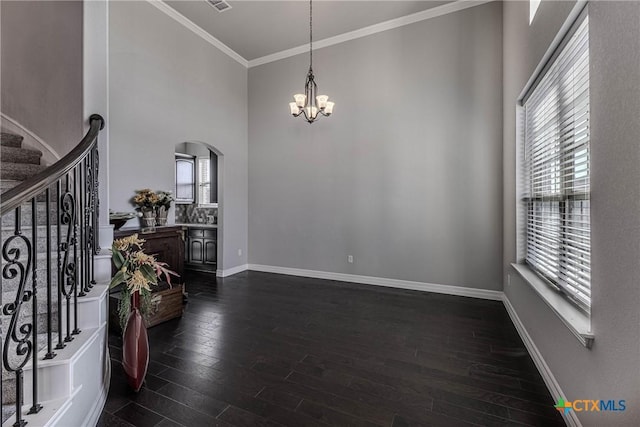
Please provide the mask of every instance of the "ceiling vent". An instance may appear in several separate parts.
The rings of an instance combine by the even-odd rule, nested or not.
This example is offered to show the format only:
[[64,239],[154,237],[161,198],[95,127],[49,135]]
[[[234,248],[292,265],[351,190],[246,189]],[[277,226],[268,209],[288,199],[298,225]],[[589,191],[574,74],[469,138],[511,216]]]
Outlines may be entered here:
[[231,9],[231,5],[227,2],[222,0],[207,0],[209,4],[211,4],[218,12],[222,12]]

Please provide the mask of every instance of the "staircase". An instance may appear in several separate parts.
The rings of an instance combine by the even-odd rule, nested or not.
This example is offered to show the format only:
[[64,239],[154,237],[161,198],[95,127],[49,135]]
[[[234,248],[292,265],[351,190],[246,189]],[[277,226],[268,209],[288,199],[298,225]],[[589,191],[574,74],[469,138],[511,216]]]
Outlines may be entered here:
[[2,228],[0,324],[2,339],[2,426],[86,425],[95,423],[104,403],[109,377],[108,360],[105,356],[107,282],[110,277],[110,254],[99,252],[95,241],[98,227],[97,210],[97,136],[103,122],[99,116],[92,116],[90,131],[75,149],[57,163],[48,168],[41,164],[41,151],[22,147],[22,136],[3,131],[0,136],[0,197],[2,203]]
[[[3,192],[14,187],[23,181],[42,171],[45,167],[40,164],[42,152],[22,147],[23,136],[2,131],[0,135],[0,191]],[[7,371],[3,363],[2,368],[2,423],[15,413],[16,391],[16,378]],[[1,237],[3,242],[14,233],[15,219],[15,211],[2,217],[2,226]],[[17,284],[14,280],[3,283],[2,294],[0,302],[4,304],[14,300],[17,292]],[[22,206],[21,225],[24,231],[28,232],[31,225],[31,206],[27,204]],[[47,306],[39,303],[37,307],[38,319],[37,330],[46,330],[46,325],[42,325],[47,312]],[[20,323],[29,323],[33,318],[32,314],[33,308],[31,299],[24,307],[23,313],[20,318]],[[46,219],[46,201],[37,201],[37,218]],[[37,245],[37,254],[40,259],[46,258],[46,242],[39,241]],[[38,335],[38,352],[46,346],[46,337],[43,333]],[[0,315],[0,325],[9,325],[10,316]],[[46,265],[39,263],[40,267],[37,271],[38,277],[44,277]],[[46,292],[46,285],[43,283],[38,285],[39,293]],[[10,352],[9,357],[12,363],[18,362],[17,356]],[[9,263],[2,259],[2,269]],[[38,235],[46,235],[40,227]],[[57,325],[52,325],[52,331],[57,331]],[[57,286],[57,276],[55,281],[51,286]],[[52,223],[56,223],[55,213]],[[38,225],[43,225],[41,220]]]

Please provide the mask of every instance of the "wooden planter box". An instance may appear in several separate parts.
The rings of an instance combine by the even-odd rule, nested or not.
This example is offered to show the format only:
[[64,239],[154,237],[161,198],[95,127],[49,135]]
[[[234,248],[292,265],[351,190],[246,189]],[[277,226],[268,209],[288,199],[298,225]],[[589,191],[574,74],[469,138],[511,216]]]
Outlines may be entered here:
[[[165,283],[158,285],[152,293],[151,310],[145,320],[147,328],[149,328],[169,320],[182,316],[184,310],[183,297],[183,284],[178,284],[170,287]],[[114,331],[121,331],[117,309],[121,294],[120,293],[110,294],[110,324]]]

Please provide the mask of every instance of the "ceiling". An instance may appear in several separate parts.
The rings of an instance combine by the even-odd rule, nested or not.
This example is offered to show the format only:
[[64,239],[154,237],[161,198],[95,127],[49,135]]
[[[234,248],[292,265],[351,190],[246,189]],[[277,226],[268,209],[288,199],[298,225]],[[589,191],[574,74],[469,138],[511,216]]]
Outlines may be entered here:
[[[247,60],[251,60],[309,43],[309,4],[306,0],[272,1],[228,0],[232,8],[220,13],[204,0],[191,1],[181,0],[165,1],[170,6]],[[394,0],[390,1],[376,1],[354,0],[348,1],[326,0],[316,0],[313,4],[313,40],[320,40],[452,2],[431,0],[413,1]]]

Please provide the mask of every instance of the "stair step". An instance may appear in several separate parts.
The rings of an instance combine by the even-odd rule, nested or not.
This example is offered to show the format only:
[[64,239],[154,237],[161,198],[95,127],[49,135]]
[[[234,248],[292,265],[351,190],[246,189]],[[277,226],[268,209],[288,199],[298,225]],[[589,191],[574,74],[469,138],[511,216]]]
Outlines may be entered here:
[[[32,214],[31,203],[29,202],[23,204],[21,210],[21,220],[20,222],[22,227],[31,226]],[[47,206],[45,200],[36,202],[37,220],[38,225],[46,225],[46,220]],[[15,211],[11,211],[4,215],[1,220],[1,229],[9,229],[13,230],[15,226]],[[48,210],[50,222],[53,225],[57,224],[57,209],[55,197],[52,192],[50,206]]]
[[22,182],[22,180],[2,179],[0,179],[0,194],[16,186]]
[[[77,388],[72,396],[40,402],[43,408],[37,413],[33,414],[29,414],[30,405],[24,405],[22,409],[23,418],[29,426],[51,426],[56,425],[57,418],[67,410],[73,403],[73,398],[82,391],[82,386]],[[15,404],[3,406],[2,411],[2,427],[12,427],[15,422]]]
[[[45,351],[41,350],[39,356],[39,362],[38,367],[40,371],[52,369],[58,371],[49,375],[53,376],[60,382],[55,386],[67,388],[72,384],[66,383],[74,358],[95,341],[95,337],[99,334],[102,328],[86,328],[61,350],[55,350],[57,354],[55,358],[48,360],[41,360],[44,356]],[[52,397],[57,397],[61,394],[57,391],[55,393],[51,390],[56,388],[52,383],[42,383],[43,390],[39,394],[43,408],[39,413],[31,416],[27,415],[31,401],[31,388],[30,377],[32,368],[29,362],[25,368],[24,397],[23,416],[29,425],[38,426],[50,425],[56,425],[55,421],[51,424],[47,422],[52,419],[52,413],[45,416],[41,414],[46,411],[51,411],[55,412],[60,409],[69,398],[67,389],[65,398],[51,400]],[[76,393],[82,389],[82,384],[71,391],[71,398]],[[7,408],[7,414],[15,414],[15,409]],[[4,421],[3,425],[10,425],[14,421],[10,417],[9,421]],[[15,389],[10,395],[15,396]],[[3,382],[3,390],[4,392],[5,382]],[[12,402],[15,406],[15,397]]]
[[[47,344],[47,334],[46,301],[41,298],[38,302],[38,320],[37,324],[39,333],[38,337],[39,365],[42,367],[47,364],[54,364],[59,363],[59,360],[44,360]],[[78,298],[79,310],[79,320],[82,312],[86,317],[87,313],[82,311],[83,304],[91,303],[92,300],[99,300],[106,291],[107,286],[103,284],[97,284],[86,296]],[[58,341],[57,304],[57,297],[52,303],[52,320],[51,337],[54,348]],[[6,383],[15,383],[14,379],[14,375],[6,370],[3,364],[2,369],[3,404],[12,403],[3,396],[11,395],[11,393],[6,393]],[[22,307],[18,325],[27,323],[31,323],[32,315],[32,307],[31,302],[27,302]],[[66,334],[66,302],[63,298],[62,307],[62,316],[63,334]],[[23,360],[14,352],[15,346],[10,346],[11,351],[7,352],[9,360],[14,362]],[[2,316],[1,321],[3,326],[9,324],[9,316]],[[71,302],[71,311],[73,312],[74,301],[72,297]],[[74,320],[71,320],[71,327],[74,328]],[[3,301],[8,303],[3,294]],[[80,325],[81,330],[87,329]]]
[[[0,197],[7,191],[12,188],[24,181],[16,180],[8,180],[2,179],[0,182]],[[54,184],[48,188],[50,188],[50,199],[53,207],[57,201],[57,186],[58,185]],[[36,195],[36,201],[41,202],[46,202],[45,190],[42,190],[42,192]],[[23,212],[26,208],[30,208],[30,200],[23,203]]]
[[[46,250],[42,252],[38,252],[36,258],[37,262],[38,288],[45,289],[47,273],[47,255]],[[58,253],[53,246],[51,253],[51,269],[52,283],[57,286]],[[2,292],[14,291],[18,288],[17,279],[10,280],[5,278],[2,284]],[[0,258],[0,266],[3,270],[8,263],[4,258]],[[95,262],[98,262],[99,255],[94,255]],[[81,257],[81,253],[78,249],[78,261]],[[110,266],[110,255],[107,262]],[[82,264],[80,268],[85,267]]]
[[[32,226],[25,226],[21,228],[22,235],[32,244],[35,244],[37,252],[46,252],[47,248],[46,244],[47,242],[47,226],[37,226],[37,241],[34,242],[32,238]],[[10,237],[14,235],[13,227],[7,228],[3,227],[0,233],[1,239],[3,243]],[[56,227],[51,227],[51,234],[50,238],[51,248],[57,248],[57,231]],[[14,246],[25,250],[25,245],[21,238],[14,241]],[[63,227],[61,236],[63,241],[66,241],[67,228]]]
[[2,166],[0,170],[0,179],[5,180],[5,179],[12,180],[22,181],[27,179],[45,169],[47,166],[22,163],[18,163],[6,162],[2,161]]
[[[8,405],[15,403],[16,387],[16,382],[15,373],[13,373],[6,371],[3,363],[2,370],[2,405]],[[38,352],[46,349],[47,343],[47,333],[42,334],[38,334],[37,343],[38,341]],[[11,364],[16,364],[25,359],[21,356],[17,356],[15,352],[9,352],[7,356]]]
[[39,165],[43,153],[38,150],[29,149],[17,147],[5,146],[0,146],[0,158],[3,162],[33,164]]
[[22,141],[23,141],[23,137],[19,135],[14,134],[5,132],[0,132],[0,146],[13,147],[21,147]]

